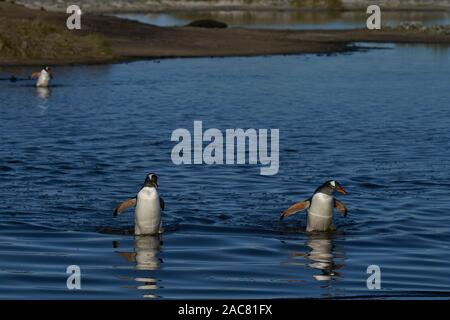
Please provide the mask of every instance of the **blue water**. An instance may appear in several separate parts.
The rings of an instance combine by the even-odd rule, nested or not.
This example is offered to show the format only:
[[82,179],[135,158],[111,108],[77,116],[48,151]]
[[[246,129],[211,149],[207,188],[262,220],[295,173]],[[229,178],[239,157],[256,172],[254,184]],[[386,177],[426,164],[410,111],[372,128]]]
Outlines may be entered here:
[[[449,81],[450,53],[447,48],[383,45],[384,49],[375,49],[331,56],[308,55],[243,58],[179,59],[98,66],[56,67],[52,89],[39,91],[28,81],[0,81],[0,298],[148,299],[199,298],[316,298],[404,297],[450,298],[450,181]],[[280,128],[280,171],[276,176],[260,176],[258,165],[173,165],[170,154],[175,143],[170,141],[171,132],[178,128],[193,129],[193,120],[202,120],[204,129],[211,128]],[[350,210],[347,218],[335,216],[336,232],[305,234],[306,215],[298,214],[280,222],[279,213],[296,201],[309,197],[317,186],[328,179],[338,179],[350,194],[338,197]],[[133,239],[133,211],[113,219],[112,210],[121,201],[136,194],[149,171],[159,174],[160,193],[167,203],[163,218],[165,231],[161,238],[147,237]],[[79,265],[82,273],[81,290],[68,290],[66,268],[70,265]],[[381,290],[368,290],[366,269],[370,264],[381,267]],[[0,79],[14,74],[25,78],[33,68],[1,68]]]

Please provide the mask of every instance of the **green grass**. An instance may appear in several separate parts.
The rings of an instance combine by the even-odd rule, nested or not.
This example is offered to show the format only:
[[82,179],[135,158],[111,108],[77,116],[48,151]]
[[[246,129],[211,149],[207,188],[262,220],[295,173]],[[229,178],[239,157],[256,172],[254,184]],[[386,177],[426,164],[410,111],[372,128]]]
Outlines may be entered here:
[[38,20],[24,20],[2,19],[0,22],[0,59],[4,60],[22,62],[29,62],[30,60],[75,61],[93,59],[104,59],[113,58],[113,52],[107,40],[101,35],[95,34],[84,36],[79,36],[65,29],[58,28],[48,23]]

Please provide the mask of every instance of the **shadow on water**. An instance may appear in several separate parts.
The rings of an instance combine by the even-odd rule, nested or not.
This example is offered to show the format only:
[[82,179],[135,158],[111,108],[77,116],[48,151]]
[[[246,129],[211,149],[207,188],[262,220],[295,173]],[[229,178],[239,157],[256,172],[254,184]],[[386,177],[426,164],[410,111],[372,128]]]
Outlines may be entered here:
[[[152,271],[160,269],[162,260],[159,256],[162,243],[162,238],[161,234],[156,236],[136,236],[134,239],[134,250],[130,252],[117,250],[114,251],[127,262],[134,263],[137,270],[148,271]],[[142,277],[137,277],[133,279],[138,283],[135,288],[139,290],[144,290],[143,298],[157,298],[157,294],[154,294],[155,290],[159,289],[158,284],[158,279],[154,278],[150,273],[149,273]],[[113,248],[116,249],[120,248],[120,241],[113,241]]]

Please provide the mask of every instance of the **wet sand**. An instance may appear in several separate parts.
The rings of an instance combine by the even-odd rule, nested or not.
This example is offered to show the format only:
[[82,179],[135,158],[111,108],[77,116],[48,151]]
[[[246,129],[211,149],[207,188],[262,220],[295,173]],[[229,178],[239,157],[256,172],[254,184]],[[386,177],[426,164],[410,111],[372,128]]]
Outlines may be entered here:
[[[0,64],[31,65],[54,64],[94,63],[127,61],[131,60],[182,57],[211,57],[317,53],[335,53],[349,50],[348,45],[353,42],[431,43],[450,44],[450,35],[440,35],[421,32],[393,30],[371,31],[365,29],[351,30],[276,30],[234,29],[208,29],[189,27],[159,27],[102,15],[84,14],[82,18],[82,30],[69,31],[73,34],[81,37],[94,34],[99,34],[107,40],[113,52],[113,56],[103,57],[82,56],[79,52],[71,56],[53,58],[41,57],[18,57],[14,59],[0,56]],[[66,32],[66,20],[68,15],[63,13],[34,10],[8,3],[0,3],[0,15],[6,19],[12,21],[19,19],[38,19],[54,26],[62,32]],[[5,31],[0,29],[0,36]]]

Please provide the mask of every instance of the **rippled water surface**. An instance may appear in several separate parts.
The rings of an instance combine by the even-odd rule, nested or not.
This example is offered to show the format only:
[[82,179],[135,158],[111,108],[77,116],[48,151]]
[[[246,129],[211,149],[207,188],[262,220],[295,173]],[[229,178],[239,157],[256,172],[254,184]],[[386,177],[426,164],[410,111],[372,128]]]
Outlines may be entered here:
[[[411,297],[450,298],[450,206],[449,93],[450,53],[446,48],[401,47],[384,44],[383,48],[330,56],[309,55],[244,58],[180,59],[100,66],[59,67],[54,69],[53,88],[38,91],[29,81],[0,81],[0,298],[250,298]],[[280,128],[280,171],[276,176],[259,176],[259,166],[176,166],[171,161],[171,132],[177,128],[193,129],[193,120],[202,120],[204,128]],[[319,184],[330,178],[339,180],[350,194],[338,197],[350,208],[348,218],[335,217],[336,232],[305,234],[305,214],[299,214],[280,222],[278,213],[294,202],[308,197]],[[112,210],[119,201],[134,196],[149,171],[159,173],[160,192],[165,199],[164,234],[159,238],[149,237],[133,238],[133,211],[113,219]],[[70,291],[66,288],[66,267],[78,264],[82,271],[82,290]],[[378,264],[382,272],[382,290],[368,290],[366,268]],[[24,78],[32,68],[2,68],[0,74],[3,79],[12,74]]]

